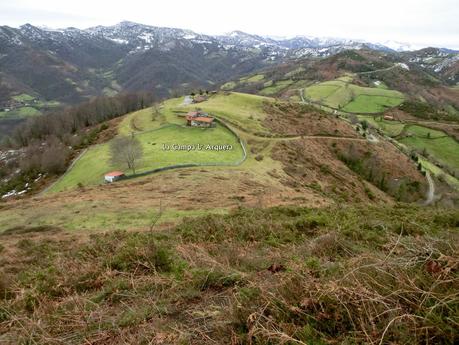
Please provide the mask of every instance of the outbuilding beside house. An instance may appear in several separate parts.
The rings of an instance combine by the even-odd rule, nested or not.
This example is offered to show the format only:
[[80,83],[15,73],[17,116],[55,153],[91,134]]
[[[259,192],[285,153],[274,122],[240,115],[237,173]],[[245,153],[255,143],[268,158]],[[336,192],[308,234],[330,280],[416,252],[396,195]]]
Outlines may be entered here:
[[112,183],[116,181],[120,180],[126,177],[126,176],[123,172],[119,171],[114,171],[106,174],[105,173],[104,179],[106,183]]
[[206,96],[202,95],[198,95],[193,98],[193,103],[200,103],[205,101],[209,98]]
[[393,121],[395,120],[393,116],[391,115],[384,115],[384,120]]

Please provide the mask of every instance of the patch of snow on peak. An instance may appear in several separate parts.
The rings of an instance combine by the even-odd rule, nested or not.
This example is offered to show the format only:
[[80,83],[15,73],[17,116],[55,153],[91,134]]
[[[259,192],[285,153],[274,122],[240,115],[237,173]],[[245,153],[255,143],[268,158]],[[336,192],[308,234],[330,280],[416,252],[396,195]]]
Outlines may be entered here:
[[146,42],[147,43],[152,43],[152,41],[154,38],[153,34],[151,33],[143,33],[137,37],[139,38]]
[[397,63],[396,65],[404,69],[409,70],[410,70],[409,66],[407,64],[403,63]]
[[407,51],[414,50],[412,46],[409,43],[396,41],[390,40],[382,42],[381,43],[381,44],[391,49],[399,52],[403,51]]
[[119,44],[129,44],[129,41],[123,39],[115,38],[107,38],[110,40]]

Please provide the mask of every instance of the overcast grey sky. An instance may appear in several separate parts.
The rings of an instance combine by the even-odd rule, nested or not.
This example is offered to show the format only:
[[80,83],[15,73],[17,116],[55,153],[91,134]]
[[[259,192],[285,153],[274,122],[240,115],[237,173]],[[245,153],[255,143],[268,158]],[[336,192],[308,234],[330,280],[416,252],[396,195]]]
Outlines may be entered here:
[[305,35],[310,36],[352,38],[376,42],[397,41],[410,43],[417,47],[428,46],[446,47],[459,49],[459,0],[386,0],[382,1],[360,0],[331,0],[301,1],[287,0],[276,1],[260,0],[229,0],[225,1],[211,0],[187,1],[173,0],[151,1],[145,0],[112,1],[80,0],[76,1],[48,0],[0,0],[0,25],[19,26],[25,23],[60,28],[72,26],[82,28],[98,25],[112,25],[124,20],[132,21],[150,25],[183,28],[206,34],[219,34],[237,30],[263,35],[286,36]]

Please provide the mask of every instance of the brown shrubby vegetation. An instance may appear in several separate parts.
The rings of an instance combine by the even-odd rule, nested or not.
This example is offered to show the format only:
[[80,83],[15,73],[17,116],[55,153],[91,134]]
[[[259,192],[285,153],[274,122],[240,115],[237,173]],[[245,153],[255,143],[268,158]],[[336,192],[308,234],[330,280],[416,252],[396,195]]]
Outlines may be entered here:
[[421,208],[399,204],[395,208],[380,206],[355,206],[314,209],[291,207],[240,209],[226,215],[215,215],[185,220],[176,228],[142,232],[112,232],[85,236],[68,234],[51,227],[9,229],[0,239],[4,248],[0,252],[0,342],[6,344],[28,343],[65,344],[71,343],[130,344],[326,344],[330,343],[353,344],[455,344],[459,339],[456,322],[459,318],[459,273],[458,238],[459,214],[457,210]]

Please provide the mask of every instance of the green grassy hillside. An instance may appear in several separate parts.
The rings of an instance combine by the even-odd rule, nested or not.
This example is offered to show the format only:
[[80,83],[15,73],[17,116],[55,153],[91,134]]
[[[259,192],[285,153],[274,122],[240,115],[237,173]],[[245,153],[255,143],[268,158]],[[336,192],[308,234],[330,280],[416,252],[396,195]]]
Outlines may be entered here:
[[410,137],[407,137],[400,139],[400,142],[413,149],[416,149],[422,152],[427,152],[427,154],[432,156],[441,163],[453,169],[459,169],[459,143],[452,138],[447,136],[438,139],[423,137],[414,136]]
[[264,88],[260,91],[260,94],[263,95],[269,96],[274,95],[281,91],[286,89],[288,87],[294,83],[294,81],[289,79],[285,80],[276,81],[273,84]]
[[[137,134],[136,138],[140,140],[143,148],[143,156],[135,173],[141,173],[153,169],[178,164],[187,164],[191,163],[204,164],[233,164],[239,161],[243,156],[242,148],[237,139],[231,132],[222,126],[208,129],[192,128],[171,124],[152,131]],[[125,170],[120,166],[113,166],[110,161],[110,142],[90,148],[78,161],[73,168],[57,183],[49,191],[54,192],[74,188],[80,184],[84,186],[102,183],[104,174],[112,170]],[[200,150],[184,151],[164,150],[162,145],[199,145],[232,145],[233,149],[229,151]]]
[[459,182],[455,177],[450,175],[445,171],[453,171],[459,169],[459,145],[457,141],[442,131],[419,125],[408,124],[394,120],[389,121],[384,120],[382,116],[358,115],[359,121],[365,121],[373,127],[381,131],[387,135],[395,138],[410,150],[415,150],[424,155],[428,156],[433,162],[437,162],[445,166],[448,170],[444,171],[431,162],[425,159],[422,160],[422,165],[436,176],[444,175],[447,183],[457,189]]
[[14,109],[10,109],[10,111],[0,111],[0,120],[3,118],[12,118],[21,119],[42,114],[43,111],[48,109],[58,107],[56,106],[62,105],[57,101],[45,101],[37,98],[28,94],[23,93],[12,97],[12,100],[19,102],[23,105]]
[[193,110],[197,107],[214,114],[248,131],[255,132],[263,132],[267,130],[260,123],[265,119],[266,114],[263,110],[263,102],[269,102],[274,101],[270,98],[254,95],[239,93],[230,93],[228,94],[219,94],[210,98],[208,101],[194,105],[190,105],[178,108],[176,109],[179,110],[186,111]]
[[[141,142],[143,149],[143,157],[136,172],[140,173],[162,167],[179,164],[235,164],[243,158],[243,150],[235,135],[219,123],[215,128],[204,129],[187,127],[183,114],[190,109],[194,109],[193,105],[186,107],[181,106],[183,99],[173,99],[165,102],[157,112],[152,108],[143,109],[127,116],[119,126],[119,135],[129,135],[133,133]],[[85,153],[80,158],[69,172],[48,191],[55,192],[74,188],[79,185],[88,186],[102,183],[104,174],[112,170],[125,170],[120,166],[112,166],[110,159],[110,142],[92,147]],[[263,117],[261,106],[264,99],[256,96],[236,94],[226,96],[217,96],[201,105],[203,109],[246,128],[258,131],[262,126],[255,120]],[[201,150],[181,151],[172,149],[174,145],[203,145]],[[226,151],[217,151],[207,147],[207,145],[231,145],[233,149]],[[164,150],[164,145],[169,145],[172,150]]]
[[375,128],[380,129],[386,134],[392,137],[398,135],[402,132],[406,125],[398,121],[390,121],[384,120],[382,116],[376,118],[370,115],[358,115],[358,119],[361,121],[365,121]]

